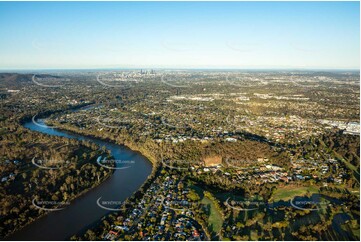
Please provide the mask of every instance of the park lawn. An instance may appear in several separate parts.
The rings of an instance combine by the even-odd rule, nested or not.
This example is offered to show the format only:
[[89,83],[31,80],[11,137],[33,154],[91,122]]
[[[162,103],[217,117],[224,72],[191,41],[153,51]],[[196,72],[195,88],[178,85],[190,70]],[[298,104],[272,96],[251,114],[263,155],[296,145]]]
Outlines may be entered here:
[[218,210],[213,201],[203,195],[204,189],[196,185],[191,185],[191,189],[195,190],[198,195],[200,196],[201,200],[201,204],[208,206],[209,204],[210,209],[210,213],[207,223],[208,221],[208,228],[212,238],[217,235],[220,231],[222,227],[224,220],[220,211]]
[[218,210],[212,200],[204,196],[202,200],[201,199],[201,203],[207,206],[208,204],[210,207],[210,214],[208,220],[208,227],[210,228],[210,232],[214,235],[218,234],[222,228],[223,220],[222,214]]
[[296,196],[305,196],[308,192],[309,194],[318,193],[318,188],[317,186],[299,187],[293,186],[289,186],[287,187],[278,188],[273,194],[270,200],[279,201],[281,200],[286,201],[293,199]]

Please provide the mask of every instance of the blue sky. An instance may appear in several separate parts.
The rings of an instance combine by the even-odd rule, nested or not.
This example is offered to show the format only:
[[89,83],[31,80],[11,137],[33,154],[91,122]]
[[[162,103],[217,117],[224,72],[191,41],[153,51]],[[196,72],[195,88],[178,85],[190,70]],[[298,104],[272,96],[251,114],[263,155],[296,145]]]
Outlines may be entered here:
[[138,2],[0,2],[0,69],[88,68],[238,68],[328,68],[360,68],[360,21],[359,2]]

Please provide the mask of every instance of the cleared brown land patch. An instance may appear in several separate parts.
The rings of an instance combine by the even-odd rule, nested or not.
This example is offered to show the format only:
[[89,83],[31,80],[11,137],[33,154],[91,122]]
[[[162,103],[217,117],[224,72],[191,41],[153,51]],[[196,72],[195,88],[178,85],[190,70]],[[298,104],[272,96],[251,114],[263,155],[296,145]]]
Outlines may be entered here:
[[213,156],[210,156],[203,158],[203,162],[204,162],[206,166],[213,166],[218,165],[222,163],[222,157],[217,155]]

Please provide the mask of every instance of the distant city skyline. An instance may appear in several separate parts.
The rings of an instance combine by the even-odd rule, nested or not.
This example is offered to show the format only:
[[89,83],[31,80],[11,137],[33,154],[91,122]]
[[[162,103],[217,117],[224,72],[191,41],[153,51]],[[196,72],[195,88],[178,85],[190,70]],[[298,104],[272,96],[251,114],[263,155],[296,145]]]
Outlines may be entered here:
[[360,2],[0,2],[0,27],[2,34],[0,41],[0,69],[92,69],[125,68],[214,69],[359,69],[360,61]]

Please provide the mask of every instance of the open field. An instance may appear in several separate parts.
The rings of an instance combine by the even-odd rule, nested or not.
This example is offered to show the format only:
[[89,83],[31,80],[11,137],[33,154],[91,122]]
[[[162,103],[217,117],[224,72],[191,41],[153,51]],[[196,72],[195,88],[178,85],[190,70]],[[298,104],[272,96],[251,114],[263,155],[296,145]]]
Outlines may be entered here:
[[316,193],[318,192],[318,188],[317,186],[301,187],[291,186],[287,186],[289,187],[284,187],[276,190],[273,194],[270,200],[278,201],[282,200],[287,201],[295,197],[296,196],[304,196],[308,194]]
[[213,202],[209,198],[205,197],[202,198],[201,203],[205,205],[210,208],[210,212],[208,220],[208,225],[210,229],[210,232],[214,235],[218,234],[222,228],[223,220],[221,213],[218,210]]

